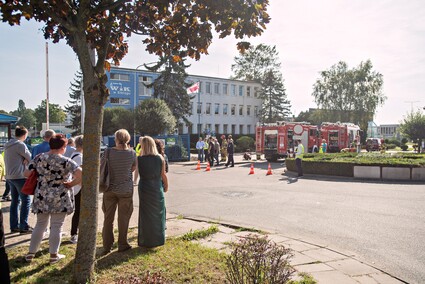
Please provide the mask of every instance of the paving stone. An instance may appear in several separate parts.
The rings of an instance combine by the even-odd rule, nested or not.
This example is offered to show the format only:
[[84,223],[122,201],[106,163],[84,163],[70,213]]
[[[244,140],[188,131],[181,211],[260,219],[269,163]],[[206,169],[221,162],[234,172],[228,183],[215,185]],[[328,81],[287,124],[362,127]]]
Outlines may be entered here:
[[231,234],[227,234],[220,232],[219,232],[212,235],[208,236],[207,240],[208,238],[211,242],[212,241],[219,243],[229,243],[237,241],[238,239],[237,237]]
[[263,236],[263,235],[258,233],[246,231],[239,231],[241,232],[237,232],[232,235],[238,237],[238,239],[241,238],[248,237],[246,236],[252,235]]
[[229,227],[221,225],[219,225],[218,228],[220,232],[228,234],[232,234],[235,233],[235,229],[233,229]]
[[314,249],[305,251],[302,253],[314,259],[318,260],[322,262],[325,262],[337,260],[346,259],[347,257],[341,254],[332,251],[325,248],[321,248],[317,249]]
[[184,234],[190,232],[190,231],[206,229],[210,227],[210,224],[205,222],[199,222],[186,219],[171,219],[173,220],[168,220],[166,224],[167,228],[166,232],[167,236],[171,237],[172,236],[179,236]]
[[339,271],[334,270],[332,271],[311,272],[310,274],[319,284],[323,283],[324,284],[354,284],[354,283],[358,284],[358,282],[357,282],[348,276],[343,273]]
[[317,262],[317,260],[303,254],[298,252],[294,252],[294,256],[293,257],[290,261],[290,264],[293,266],[307,264],[311,264]]
[[381,272],[377,273],[371,274],[368,274],[379,283],[382,284],[400,284],[404,283],[389,275]]
[[279,244],[283,242],[291,240],[290,238],[284,237],[279,235],[271,234],[269,236],[268,234],[268,239],[271,240],[277,244]]
[[314,272],[325,271],[331,271],[335,269],[323,263],[315,263],[315,264],[297,265],[293,267],[297,270],[297,271],[310,273]]
[[368,275],[363,275],[359,276],[356,276],[351,278],[362,284],[380,284],[375,279]]
[[345,260],[340,260],[336,261],[328,262],[326,264],[336,269],[341,271],[350,276],[358,276],[372,273],[376,273],[380,272],[376,269],[372,267],[353,259],[343,259]]
[[312,245],[296,240],[291,240],[280,243],[282,244],[286,247],[288,247],[295,251],[301,252],[304,251],[313,249],[317,249],[319,247]]
[[219,249],[223,249],[227,246],[225,244],[213,241],[206,239],[200,239],[202,240],[193,241],[196,242],[203,246],[214,249],[221,250]]

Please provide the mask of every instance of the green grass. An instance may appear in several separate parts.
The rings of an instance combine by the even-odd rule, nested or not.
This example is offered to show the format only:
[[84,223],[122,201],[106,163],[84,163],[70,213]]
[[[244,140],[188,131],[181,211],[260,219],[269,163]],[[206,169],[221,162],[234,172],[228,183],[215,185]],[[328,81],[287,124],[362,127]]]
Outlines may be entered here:
[[191,231],[187,233],[179,238],[185,241],[197,240],[209,236],[218,232],[218,227],[217,225],[213,225],[208,228],[209,229],[199,230],[193,230],[195,231],[189,230]]
[[[95,283],[113,283],[123,279],[141,279],[147,272],[158,273],[166,279],[175,283],[225,283],[225,254],[192,242],[188,242],[178,238],[167,239],[165,246],[148,250],[137,247],[137,230],[132,229],[129,233],[129,240],[134,248],[128,251],[119,253],[115,250],[111,253],[105,256],[98,254],[96,258],[97,262],[95,278]],[[12,283],[70,283],[72,276],[72,269],[76,246],[65,240],[61,243],[60,253],[65,254],[66,258],[53,265],[49,264],[48,242],[43,242],[41,249],[32,263],[26,263],[23,258],[28,249],[28,245],[11,248],[7,250],[11,268]],[[97,251],[102,251],[100,234],[98,238]],[[127,280],[122,283],[129,283]]]

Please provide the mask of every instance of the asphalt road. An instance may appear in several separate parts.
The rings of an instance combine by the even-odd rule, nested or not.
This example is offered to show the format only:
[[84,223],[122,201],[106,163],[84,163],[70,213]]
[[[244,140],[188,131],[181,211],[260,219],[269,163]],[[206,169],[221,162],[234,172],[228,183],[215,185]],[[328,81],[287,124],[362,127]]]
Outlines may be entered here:
[[425,283],[425,184],[411,184],[357,181],[353,179],[328,179],[318,176],[307,176],[300,179],[286,175],[281,175],[284,171],[279,163],[271,164],[274,169],[272,176],[266,176],[267,164],[262,162],[260,169],[257,163],[254,175],[249,175],[249,164],[237,165],[233,168],[216,167],[209,172],[196,171],[194,165],[171,165],[169,175],[170,189],[166,195],[167,211],[188,216],[203,217],[223,222],[262,229],[327,247],[357,258],[409,283]]

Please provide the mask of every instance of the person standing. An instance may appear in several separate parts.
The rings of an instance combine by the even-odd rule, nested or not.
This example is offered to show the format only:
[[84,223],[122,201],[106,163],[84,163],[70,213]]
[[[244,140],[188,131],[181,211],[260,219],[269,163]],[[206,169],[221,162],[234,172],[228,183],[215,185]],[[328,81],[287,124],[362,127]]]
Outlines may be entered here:
[[214,157],[216,161],[216,165],[219,166],[220,164],[219,156],[220,154],[220,145],[217,139],[218,138],[214,138]]
[[51,265],[66,257],[58,253],[61,241],[61,234],[66,215],[74,213],[74,205],[73,194],[70,189],[81,182],[82,174],[81,168],[72,159],[63,156],[66,150],[67,140],[63,134],[55,134],[49,141],[50,150],[46,153],[39,154],[31,161],[28,168],[24,173],[28,177],[35,170],[38,174],[38,180],[34,195],[34,201],[32,205],[32,212],[37,215],[37,220],[31,238],[29,249],[25,259],[28,263],[32,261],[39,249],[45,231],[50,221],[49,245],[50,261]]
[[227,160],[227,144],[228,146],[227,140],[225,135],[222,135],[221,137],[222,141],[221,148],[221,162],[226,162]]
[[202,138],[203,137],[199,137],[199,139],[196,144],[196,148],[198,152],[198,160],[201,162],[203,162],[204,156],[204,148],[205,144]]
[[3,179],[5,180],[5,190],[2,196],[2,201],[11,201],[10,188],[10,186],[8,182],[5,177],[6,173],[6,170],[4,160],[4,150],[0,156],[0,165],[2,173],[1,172],[0,182],[4,180]]
[[227,162],[225,166],[227,167],[231,164],[230,168],[231,167],[234,167],[234,143],[232,137],[232,135],[229,135],[228,138],[228,142],[227,149],[228,157]]
[[153,138],[146,136],[142,140],[142,154],[138,158],[138,168],[140,179],[138,188],[139,194],[139,201],[138,242],[138,246],[150,248],[165,245],[165,233],[166,213],[164,196],[164,192],[168,192],[168,181],[165,168],[165,160],[158,152]]
[[208,139],[207,136],[204,140],[204,160],[205,162],[209,162],[209,156],[208,152],[209,146]]
[[327,144],[325,139],[322,139],[321,150],[320,148],[321,152],[322,153],[326,153],[327,151]]
[[[141,141],[142,137],[139,137],[139,141],[135,148],[136,156],[140,156],[141,152]],[[133,184],[136,186],[138,183],[138,172],[136,169],[133,173],[134,177],[133,178]],[[136,158],[136,162],[137,164],[137,160]],[[137,170],[137,165],[136,168]]]
[[215,150],[214,141],[212,136],[210,136],[208,142],[208,161],[210,165],[210,167],[213,167],[214,163],[214,158]]
[[53,137],[55,135],[55,131],[49,129],[44,132],[43,139],[44,141],[40,144],[32,148],[32,159],[34,159],[36,155],[40,154],[41,153],[45,153],[49,151],[50,149],[49,142],[52,136]]
[[304,147],[301,140],[299,138],[297,141],[297,147],[296,151],[295,156],[296,165],[298,173],[298,177],[304,176],[303,175],[302,162],[304,151]]
[[114,241],[113,224],[116,210],[118,206],[118,252],[123,252],[131,248],[127,238],[130,219],[133,211],[133,192],[134,190],[132,174],[136,167],[136,154],[134,150],[130,148],[128,144],[131,138],[129,132],[123,128],[115,132],[115,147],[107,149],[108,153],[105,153],[104,157],[109,155],[108,159],[110,172],[109,173],[110,185],[107,191],[103,193],[102,209],[104,213],[104,221],[102,233],[104,254],[111,252]]
[[[74,212],[72,219],[71,226],[71,242],[75,244],[78,242],[78,228],[80,216],[81,191],[81,184],[77,184],[72,188],[74,196],[75,207]],[[77,165],[82,169],[83,155],[83,135],[75,137],[75,150],[71,157],[72,160],[77,163]]]
[[75,144],[75,139],[71,137],[71,138],[68,139],[68,143],[66,148],[66,152],[65,152],[64,156],[67,157],[71,158],[76,149]]
[[[31,160],[31,154],[24,142],[28,134],[28,130],[22,126],[17,126],[15,130],[15,138],[12,139],[5,144],[5,157],[4,155],[6,170],[6,179],[9,184],[12,198],[10,208],[10,228],[12,232],[19,232],[22,234],[32,234],[32,229],[28,223],[28,218],[31,199],[30,195],[23,194],[21,190],[26,180],[24,173],[26,166]],[[18,219],[18,211],[19,205],[21,204],[19,217]]]

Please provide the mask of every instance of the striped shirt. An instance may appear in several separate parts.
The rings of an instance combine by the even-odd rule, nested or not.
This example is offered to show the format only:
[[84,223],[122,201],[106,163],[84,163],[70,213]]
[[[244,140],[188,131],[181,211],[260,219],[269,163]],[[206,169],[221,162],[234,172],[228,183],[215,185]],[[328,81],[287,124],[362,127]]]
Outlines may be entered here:
[[109,168],[111,169],[110,176],[110,190],[116,193],[133,193],[133,188],[132,167],[136,165],[136,155],[135,151],[131,149],[127,150],[120,150],[113,148],[109,148]]

